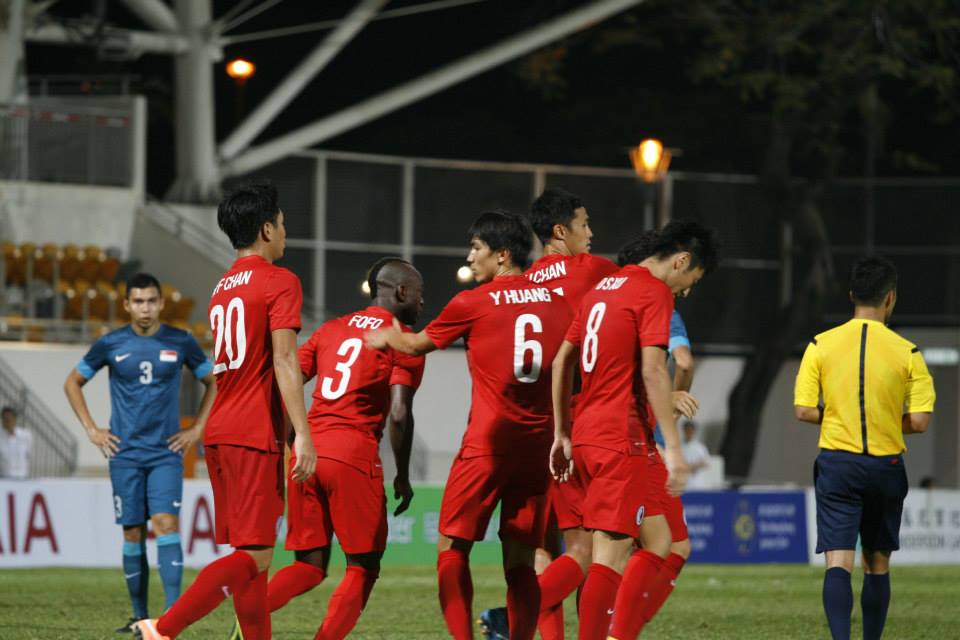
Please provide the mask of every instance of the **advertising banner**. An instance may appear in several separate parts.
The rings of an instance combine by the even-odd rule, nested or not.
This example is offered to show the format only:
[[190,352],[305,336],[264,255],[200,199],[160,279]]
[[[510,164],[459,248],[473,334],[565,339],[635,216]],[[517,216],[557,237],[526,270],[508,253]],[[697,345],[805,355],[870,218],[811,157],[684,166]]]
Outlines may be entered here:
[[806,563],[808,559],[806,508],[803,490],[786,492],[778,491],[737,492],[733,491],[691,492],[682,496],[692,547],[690,562],[707,563]]
[[[904,503],[900,532],[900,549],[893,554],[891,562],[895,565],[960,564],[960,491],[951,490],[911,488]],[[815,555],[816,537],[816,520],[815,493],[813,489],[807,489],[807,496],[809,513],[810,563],[819,565],[823,564],[823,554]]]

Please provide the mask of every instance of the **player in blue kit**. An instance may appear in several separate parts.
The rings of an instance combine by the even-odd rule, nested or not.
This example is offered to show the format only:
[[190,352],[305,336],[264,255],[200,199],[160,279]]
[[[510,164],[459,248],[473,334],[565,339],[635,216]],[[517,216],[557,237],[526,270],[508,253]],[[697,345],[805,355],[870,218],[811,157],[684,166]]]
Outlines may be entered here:
[[[183,488],[183,453],[201,438],[217,390],[212,365],[191,334],[161,323],[159,317],[164,304],[159,283],[154,276],[140,272],[128,280],[124,308],[130,315],[130,324],[106,334],[96,342],[68,376],[64,386],[68,400],[92,442],[108,458],[116,520],[123,528],[123,570],[133,607],[133,618],[116,631],[129,633],[132,622],[148,617],[147,600],[149,571],[146,555],[146,523],[148,516],[157,539],[159,572],[164,588],[167,608],[179,597],[183,567],[178,518]],[[109,369],[111,412],[109,429],[99,428],[91,416],[81,389],[103,366]],[[206,387],[194,427],[180,431],[180,400],[181,370],[185,364]]]

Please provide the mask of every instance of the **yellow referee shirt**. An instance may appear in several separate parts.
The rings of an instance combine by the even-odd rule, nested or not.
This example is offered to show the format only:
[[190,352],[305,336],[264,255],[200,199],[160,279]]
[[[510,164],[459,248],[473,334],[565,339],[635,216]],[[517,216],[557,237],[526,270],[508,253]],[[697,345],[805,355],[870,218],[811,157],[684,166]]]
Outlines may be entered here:
[[817,407],[822,393],[824,407],[819,442],[820,448],[876,455],[895,455],[905,450],[902,428],[902,414],[907,413],[933,412],[935,395],[932,378],[917,347],[876,320],[852,319],[846,323],[818,335],[806,348],[795,384],[795,406]]

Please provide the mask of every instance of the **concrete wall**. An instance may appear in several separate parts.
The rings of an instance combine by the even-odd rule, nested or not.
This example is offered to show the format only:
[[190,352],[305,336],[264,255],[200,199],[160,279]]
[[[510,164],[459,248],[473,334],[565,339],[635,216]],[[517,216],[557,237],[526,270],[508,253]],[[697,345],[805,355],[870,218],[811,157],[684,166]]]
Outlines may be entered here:
[[0,181],[0,238],[17,243],[31,241],[39,244],[49,242],[59,244],[73,243],[82,246],[90,244],[119,249],[123,256],[130,256],[130,239],[134,221],[134,215],[143,195],[134,189],[78,185]]

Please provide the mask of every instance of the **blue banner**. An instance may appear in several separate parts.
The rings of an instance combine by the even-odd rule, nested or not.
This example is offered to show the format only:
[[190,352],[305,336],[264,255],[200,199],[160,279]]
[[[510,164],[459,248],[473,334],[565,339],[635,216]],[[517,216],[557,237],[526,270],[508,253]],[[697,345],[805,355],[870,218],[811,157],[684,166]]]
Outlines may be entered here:
[[692,547],[691,562],[714,563],[808,563],[808,556],[805,494],[802,490],[792,491],[748,492],[726,491],[686,493],[682,498]]

